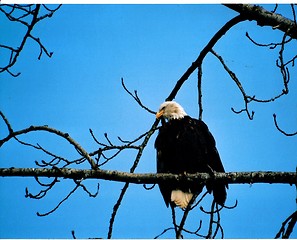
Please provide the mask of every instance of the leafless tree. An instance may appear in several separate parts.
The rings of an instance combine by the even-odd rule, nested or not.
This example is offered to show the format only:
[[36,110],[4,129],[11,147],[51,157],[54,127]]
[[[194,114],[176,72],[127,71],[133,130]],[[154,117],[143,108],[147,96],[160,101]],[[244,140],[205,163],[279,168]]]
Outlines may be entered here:
[[[90,139],[99,146],[90,153],[67,133],[48,126],[31,126],[18,130],[14,129],[5,113],[0,112],[1,117],[6,126],[6,135],[0,141],[0,147],[10,141],[17,141],[19,144],[33,149],[42,152],[47,160],[35,161],[36,168],[0,168],[0,176],[8,177],[19,176],[33,177],[40,186],[40,191],[36,194],[31,193],[29,189],[26,189],[26,197],[34,199],[42,199],[63,179],[71,179],[74,184],[73,189],[63,197],[55,207],[44,213],[37,212],[38,216],[45,216],[54,212],[78,189],[82,189],[91,197],[98,197],[99,183],[94,194],[89,190],[84,183],[87,179],[99,179],[122,182],[124,185],[112,209],[107,237],[111,239],[117,214],[130,184],[143,184],[146,189],[151,189],[146,184],[155,184],[165,181],[169,182],[178,181],[194,181],[206,184],[210,181],[222,181],[229,184],[274,183],[297,185],[297,177],[296,172],[237,172],[206,174],[207,173],[177,175],[173,174],[138,174],[134,173],[138,166],[149,140],[158,128],[159,120],[155,120],[147,129],[147,131],[132,140],[125,140],[120,137],[115,141],[110,139],[107,133],[103,134],[104,140],[99,140],[95,133],[90,129]],[[239,13],[227,22],[218,30],[201,51],[198,56],[178,80],[166,100],[173,100],[183,85],[194,72],[198,71],[197,83],[199,118],[202,119],[203,113],[202,85],[203,77],[202,66],[206,55],[212,55],[217,59],[236,85],[242,96],[244,106],[241,110],[230,109],[236,114],[245,113],[251,121],[256,113],[250,110],[250,103],[255,102],[260,104],[275,101],[289,93],[289,82],[291,78],[290,69],[294,67],[297,56],[297,51],[289,59],[285,57],[286,48],[288,44],[296,44],[297,37],[296,6],[291,4],[292,20],[276,13],[278,5],[271,12],[259,6],[244,4],[233,5],[227,4],[225,6]],[[223,57],[214,49],[217,43],[235,26],[245,21],[251,21],[257,23],[259,27],[268,26],[283,33],[283,37],[278,42],[260,43],[247,32],[245,37],[257,47],[266,48],[270,51],[278,51],[278,56],[275,67],[279,69],[280,77],[283,87],[278,94],[267,99],[261,99],[245,90],[240,79],[225,62]],[[195,196],[188,208],[184,210],[182,218],[178,221],[176,215],[176,210],[172,208],[172,226],[166,229],[155,238],[162,236],[166,231],[175,231],[175,238],[182,238],[184,232],[199,237],[207,238],[224,237],[224,231],[221,222],[220,212],[222,208],[231,209],[236,208],[237,202],[232,206],[220,207],[212,201],[208,210],[203,209],[200,204],[208,193],[205,193],[201,196]],[[44,52],[49,58],[53,54],[46,49],[38,37],[33,36],[32,32],[38,22],[52,16],[60,7],[60,5],[52,9],[45,5],[1,5],[0,10],[8,20],[24,26],[27,30],[19,46],[15,47],[4,45],[0,45],[1,50],[8,51],[10,56],[7,64],[0,69],[1,74],[6,72],[15,77],[21,73],[13,73],[11,69],[16,63],[29,38],[33,40],[40,49],[39,60]],[[33,144],[20,139],[35,132],[45,132],[63,140],[72,146],[77,153],[77,158],[69,159],[50,151],[39,144]],[[135,151],[136,155],[129,172],[104,170],[104,166],[118,157],[120,153],[129,149]],[[186,226],[186,220],[191,211],[197,210],[209,216],[208,231],[203,233],[200,227],[205,223],[200,222],[195,230],[189,230]],[[297,211],[294,211],[283,223],[275,237],[289,238],[296,224],[297,218]],[[122,78],[122,87],[137,103],[141,107],[149,114],[156,114],[153,110],[149,109],[141,100],[137,92],[128,90]],[[281,128],[277,121],[277,115],[273,114],[273,118],[276,128],[283,134],[289,137],[297,136],[297,132],[289,133]],[[51,182],[43,182],[40,177],[51,177]],[[72,234],[75,239],[74,230]]]

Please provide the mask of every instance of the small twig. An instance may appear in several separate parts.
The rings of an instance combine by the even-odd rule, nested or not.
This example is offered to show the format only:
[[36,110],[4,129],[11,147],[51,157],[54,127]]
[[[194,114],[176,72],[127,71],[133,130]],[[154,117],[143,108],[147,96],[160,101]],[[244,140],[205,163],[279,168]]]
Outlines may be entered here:
[[38,60],[40,60],[42,56],[43,52],[50,58],[52,57],[53,53],[54,52],[48,52],[48,51],[45,47],[41,42],[40,39],[35,37],[30,34],[29,33],[29,37],[32,39],[39,45],[40,49],[40,53],[38,57]]
[[37,212],[37,216],[44,217],[42,216],[46,216],[52,213],[58,209],[61,205],[64,202],[77,190],[80,186],[79,184],[75,184],[77,185],[72,189],[74,190],[71,190],[67,196],[58,203],[56,207],[55,207],[51,210],[45,213],[41,213]]
[[293,133],[288,133],[281,129],[278,125],[276,117],[276,116],[275,112],[273,115],[274,123],[278,131],[285,135],[286,136],[293,136],[297,135],[297,131]]
[[224,208],[228,209],[232,209],[236,208],[238,204],[238,200],[236,198],[235,204],[232,206],[228,206],[224,205]]
[[109,138],[108,139],[108,134],[106,133],[104,133],[104,137],[105,137],[110,146],[114,146],[113,145]]
[[3,111],[0,111],[0,115],[2,118],[8,129],[9,134],[12,134],[13,132],[12,126],[10,124],[8,120],[2,112]]
[[71,232],[73,239],[77,239],[75,235],[75,231],[73,229]]
[[26,198],[39,199],[44,198],[42,197],[46,196],[47,192],[51,189],[52,189],[54,185],[58,182],[59,182],[58,178],[56,176],[54,179],[51,183],[47,184],[44,184],[40,182],[37,176],[34,177],[38,184],[44,187],[46,187],[46,189],[42,190],[40,190],[40,192],[38,194],[34,195],[31,193],[30,194],[28,188],[25,189],[25,194],[26,192],[25,196]]
[[152,184],[152,186],[148,187],[147,184],[143,184],[144,189],[147,190],[152,190],[156,185],[157,184]]
[[50,186],[54,184],[52,183],[59,182],[59,181],[56,177],[53,182],[49,183],[42,183],[36,175],[35,177],[34,177],[37,182],[40,186],[46,187],[50,187]]
[[206,191],[200,198],[197,202],[196,204],[195,202],[195,204],[191,206],[191,210],[192,210],[198,206],[202,201],[208,193],[208,191]]
[[273,10],[270,12],[275,13],[278,7],[278,4],[275,4],[275,6]]
[[119,135],[118,138],[121,142],[125,144],[129,143],[131,142],[127,140],[123,140]]
[[[274,49],[278,46],[281,46],[283,43],[282,42],[272,43],[264,44],[256,42],[253,38],[252,40],[252,36],[251,38],[248,32],[246,32],[246,37],[255,45],[261,47],[269,47],[270,49]],[[290,42],[293,39],[291,38],[284,43],[286,43]]]
[[254,115],[254,111],[253,111],[250,113],[248,109],[248,105],[251,101],[254,98],[249,97],[246,93],[241,83],[234,72],[231,70],[229,68],[225,63],[222,57],[218,54],[212,49],[209,51],[220,61],[224,68],[231,78],[235,83],[240,91],[243,97],[245,105],[245,108],[240,110],[241,111],[237,111],[232,107],[231,109],[234,113],[239,114],[243,112],[246,112],[249,119],[252,120],[253,120]]
[[161,232],[163,233],[161,233],[155,237],[154,238],[154,239],[158,239],[160,237],[168,231],[170,230],[174,230],[174,227],[170,227],[165,229]]
[[121,83],[125,91],[138,103],[140,107],[144,109],[148,112],[155,115],[156,113],[156,112],[151,110],[147,107],[143,105],[139,97],[138,96],[137,92],[138,91],[134,90],[134,94],[131,93],[125,85],[124,80],[125,79],[121,78]]
[[[279,231],[276,235],[275,238],[279,238],[282,237],[284,239],[288,239],[290,236],[297,221],[297,211],[295,211],[283,222],[281,227]],[[285,229],[285,228],[287,224],[287,229]]]
[[82,178],[81,180],[75,180],[74,178],[74,182],[82,188],[89,196],[90,197],[94,198],[98,195],[100,186],[99,182],[97,185],[97,189],[95,193],[91,193],[86,187],[85,185],[80,182],[82,182]]
[[184,228],[183,231],[190,234],[195,235],[201,238],[205,238],[207,237],[198,233],[201,229],[202,227],[202,219],[201,221],[200,219],[199,224],[196,230],[195,231],[191,231],[187,229]]

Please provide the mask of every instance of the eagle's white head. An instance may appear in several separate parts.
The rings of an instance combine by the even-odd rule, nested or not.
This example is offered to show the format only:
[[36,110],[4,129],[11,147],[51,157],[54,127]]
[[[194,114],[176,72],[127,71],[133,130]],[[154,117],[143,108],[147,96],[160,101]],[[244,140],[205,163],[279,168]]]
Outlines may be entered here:
[[177,119],[181,119],[185,117],[187,115],[182,106],[177,103],[173,101],[166,101],[160,105],[159,111],[157,112],[156,117],[158,119],[162,117],[163,117],[168,120]]

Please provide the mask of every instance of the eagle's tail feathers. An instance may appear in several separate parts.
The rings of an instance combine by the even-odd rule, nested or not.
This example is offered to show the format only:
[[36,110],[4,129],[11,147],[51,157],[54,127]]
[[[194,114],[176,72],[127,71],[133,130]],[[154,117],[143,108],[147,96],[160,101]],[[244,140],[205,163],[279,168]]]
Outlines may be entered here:
[[186,208],[191,200],[193,196],[193,194],[188,192],[184,192],[180,190],[173,190],[171,193],[171,201],[175,203],[175,205],[181,208]]

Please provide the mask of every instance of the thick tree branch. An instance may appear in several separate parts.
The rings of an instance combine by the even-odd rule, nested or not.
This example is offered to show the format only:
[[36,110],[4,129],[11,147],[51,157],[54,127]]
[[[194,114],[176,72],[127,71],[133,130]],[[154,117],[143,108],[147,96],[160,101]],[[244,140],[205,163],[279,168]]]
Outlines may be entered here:
[[292,38],[297,39],[297,27],[296,22],[282,16],[282,15],[278,14],[268,11],[263,8],[259,6],[247,4],[223,4],[227,7],[239,13],[244,16],[249,20],[252,21],[252,20],[256,21],[259,26],[270,26],[274,29],[278,29],[282,31]]
[[293,184],[297,184],[297,172],[275,172],[269,171],[247,172],[214,173],[213,176],[207,173],[187,174],[158,174],[152,173],[138,174],[125,172],[105,170],[97,169],[97,170],[64,168],[60,169],[54,168],[55,169],[39,168],[0,168],[0,176],[5,177],[12,177],[16,176],[23,177],[59,177],[71,179],[99,179],[122,182],[140,184],[148,184],[159,183],[163,181],[198,181],[205,184],[211,181],[223,181],[229,184],[243,184],[266,183]]

